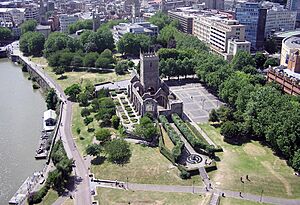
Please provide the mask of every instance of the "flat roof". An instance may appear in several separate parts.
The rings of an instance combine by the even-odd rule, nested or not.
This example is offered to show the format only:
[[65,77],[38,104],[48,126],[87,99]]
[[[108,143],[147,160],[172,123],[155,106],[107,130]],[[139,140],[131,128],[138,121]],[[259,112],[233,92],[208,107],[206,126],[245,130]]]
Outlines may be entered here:
[[293,36],[289,38],[286,38],[283,42],[284,44],[290,48],[299,48],[300,50],[300,37]]
[[111,82],[110,82],[102,84],[95,85],[95,90],[98,91],[102,89],[116,90],[117,89],[127,89],[129,84],[130,84],[130,80],[121,80],[123,81]]
[[292,31],[280,32],[276,32],[274,35],[281,38],[284,38],[297,35],[300,35],[300,30],[294,30]]
[[299,80],[300,80],[300,74],[298,73],[296,73],[288,69],[283,69],[283,70],[286,74]]

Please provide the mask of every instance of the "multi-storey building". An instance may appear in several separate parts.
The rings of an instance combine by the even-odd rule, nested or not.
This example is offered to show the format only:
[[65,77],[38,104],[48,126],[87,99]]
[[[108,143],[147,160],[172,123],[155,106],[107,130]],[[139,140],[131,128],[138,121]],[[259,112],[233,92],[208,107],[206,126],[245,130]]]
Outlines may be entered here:
[[213,16],[209,15],[209,16],[203,15],[205,16],[198,16],[194,21],[194,29],[193,34],[199,38],[202,41],[208,44],[211,50],[223,56],[227,60],[231,60],[234,55],[240,50],[250,51],[250,42],[245,40],[245,26],[240,24],[237,20],[228,19],[225,15],[216,16],[218,15]]
[[70,25],[77,22],[79,19],[80,18],[76,15],[71,15],[63,14],[59,16],[60,30],[62,32],[68,32],[68,29],[69,25]]
[[181,11],[169,11],[168,14],[170,18],[174,20],[178,20],[180,25],[180,30],[185,33],[192,34],[193,30],[193,21],[196,16],[194,14]]
[[245,30],[246,40],[247,40],[251,42],[251,47],[254,49],[262,49],[264,44],[264,38],[265,28],[267,9],[261,8],[260,3],[248,2],[237,4],[235,10],[236,18],[241,24],[245,25]]
[[292,11],[296,11],[297,13],[297,20],[300,20],[300,0],[287,0],[287,3],[286,8]]
[[25,9],[25,15],[24,13],[25,19],[26,20],[35,20],[39,22],[40,18],[39,14],[39,10],[37,6],[33,5],[30,6]]
[[295,28],[297,12],[295,11],[291,11],[286,9],[281,5],[277,3],[268,2],[264,2],[263,1],[262,6],[267,9],[266,21],[265,30],[265,37],[269,36],[275,32],[280,31],[285,31],[294,30]]
[[25,19],[24,14],[25,9],[23,8],[0,8],[0,21],[3,25],[7,25],[8,24],[14,26],[18,26],[23,23]]
[[297,52],[295,51],[300,51],[300,37],[298,36],[290,36],[292,37],[288,37],[284,39],[283,39],[282,43],[281,52],[280,64],[284,66],[287,66],[289,61],[289,56],[290,58],[291,54]]
[[224,0],[199,0],[198,3],[204,3],[205,5],[204,7],[207,9],[211,9],[224,10]]

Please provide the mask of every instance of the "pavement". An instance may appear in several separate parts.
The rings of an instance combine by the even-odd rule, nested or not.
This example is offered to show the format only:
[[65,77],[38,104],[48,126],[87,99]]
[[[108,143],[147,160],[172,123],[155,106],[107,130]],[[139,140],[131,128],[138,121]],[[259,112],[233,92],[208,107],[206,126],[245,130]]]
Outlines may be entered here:
[[61,118],[61,123],[59,129],[59,134],[62,141],[67,154],[69,158],[73,158],[75,162],[74,172],[76,176],[75,185],[76,186],[72,194],[74,197],[75,205],[85,205],[92,204],[91,192],[89,184],[89,175],[88,177],[89,172],[82,157],[81,156],[77,148],[71,132],[72,108],[72,102],[68,100],[67,96],[64,93],[61,87],[43,71],[42,66],[36,64],[32,62],[26,57],[22,56],[15,45],[13,52],[14,54],[18,55],[32,67],[47,83],[50,87],[55,89],[58,96],[63,103],[63,110]]
[[222,104],[222,102],[218,100],[218,98],[213,95],[206,90],[199,82],[191,82],[182,80],[184,81],[172,82],[167,82],[171,91],[183,102],[183,110],[186,115],[196,123],[200,123],[207,122],[209,118],[209,114],[211,110],[219,108]]

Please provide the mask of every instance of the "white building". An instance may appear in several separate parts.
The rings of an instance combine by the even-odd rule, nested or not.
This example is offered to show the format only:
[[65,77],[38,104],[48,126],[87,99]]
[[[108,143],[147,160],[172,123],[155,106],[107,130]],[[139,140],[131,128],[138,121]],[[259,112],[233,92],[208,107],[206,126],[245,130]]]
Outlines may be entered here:
[[231,60],[238,50],[244,50],[250,52],[250,42],[245,40],[245,26],[240,24],[237,20],[228,19],[225,15],[205,15],[203,16],[198,16],[194,21],[194,29],[193,34],[197,37],[202,41],[208,44],[211,50],[223,56],[227,60]]
[[47,131],[51,131],[54,130],[56,122],[57,116],[54,110],[48,110],[44,112],[43,119],[43,130],[47,132]]
[[39,10],[37,6],[31,6],[25,9],[25,20],[35,20],[39,22],[40,18],[39,14]]
[[296,11],[293,11],[285,9],[284,6],[281,5],[277,3],[267,2],[263,2],[262,5],[265,8],[267,8],[266,22],[265,29],[265,36],[271,35],[271,34],[278,31],[285,31],[294,30],[295,28],[297,13]]
[[5,25],[18,26],[24,22],[25,18],[25,8],[0,8],[0,21],[2,25]]
[[76,15],[71,15],[63,14],[59,16],[60,27],[60,31],[63,32],[68,32],[68,29],[69,25],[76,23],[79,19],[80,18]]
[[159,30],[157,26],[152,24],[148,22],[141,22],[137,23],[121,23],[118,25],[113,27],[113,31],[112,31],[115,42],[119,41],[122,37],[124,34],[128,33],[139,34],[143,34],[151,36],[155,36],[158,35]]

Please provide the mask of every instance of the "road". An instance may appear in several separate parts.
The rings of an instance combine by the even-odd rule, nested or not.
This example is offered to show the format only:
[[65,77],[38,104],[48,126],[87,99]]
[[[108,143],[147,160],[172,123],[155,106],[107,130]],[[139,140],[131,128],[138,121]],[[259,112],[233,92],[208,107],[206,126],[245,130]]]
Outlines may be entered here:
[[22,56],[22,55],[19,51],[17,45],[14,48],[14,54],[18,55],[34,69],[36,73],[38,73],[47,83],[50,87],[55,89],[57,95],[63,103],[63,109],[61,118],[61,123],[59,129],[59,133],[63,143],[64,147],[69,158],[73,158],[75,160],[75,164],[74,171],[77,178],[76,182],[76,188],[72,194],[74,197],[75,205],[85,205],[92,204],[92,200],[89,181],[88,170],[77,148],[71,132],[72,112],[72,102],[68,100],[67,96],[65,94],[60,86],[50,77],[44,72],[41,66],[36,64],[32,62],[26,57]]

